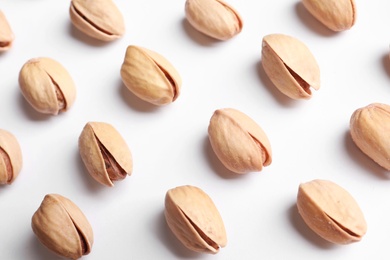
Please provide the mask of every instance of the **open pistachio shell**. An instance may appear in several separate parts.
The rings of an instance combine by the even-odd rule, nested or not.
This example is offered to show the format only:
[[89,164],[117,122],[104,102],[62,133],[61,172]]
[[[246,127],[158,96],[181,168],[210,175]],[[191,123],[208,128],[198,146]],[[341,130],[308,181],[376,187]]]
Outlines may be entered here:
[[9,24],[4,14],[0,9],[0,52],[2,52],[10,49],[14,40],[15,37]]
[[271,34],[264,37],[262,43],[262,64],[265,72],[276,87],[284,94],[293,99],[308,99],[312,96],[311,87],[317,90],[320,88],[320,72],[319,67],[314,57],[306,45],[297,39],[287,35],[279,34]]
[[360,241],[367,231],[367,225],[365,219],[361,210],[354,198],[344,189],[338,185],[330,181],[324,180],[314,180],[309,182],[300,184],[297,197],[297,206],[300,214],[307,225],[317,234],[330,242],[338,244],[348,244],[353,242]]
[[386,104],[372,103],[373,104],[357,109],[352,115],[350,121],[350,132],[354,142],[364,153],[381,166],[387,170],[390,170],[390,106]]
[[123,138],[113,126],[109,124],[101,122],[88,122],[85,126],[79,138],[79,151],[82,159],[90,175],[101,184],[108,186],[114,186],[113,181],[117,181],[125,179],[127,175],[131,175],[133,167],[132,155],[128,146]]
[[76,89],[73,80],[67,70],[58,62],[52,59],[43,57],[41,58],[36,58],[28,60],[21,69],[19,75],[19,84],[23,95],[30,105],[40,113],[56,115],[60,112],[66,112],[73,104],[76,97]]
[[213,38],[220,40],[228,40],[241,32],[243,26],[243,22],[241,17],[235,9],[224,1],[220,0],[187,0],[185,6],[186,18],[193,27],[199,31]]
[[125,32],[125,25],[123,17],[120,11],[112,0],[72,0],[69,11],[71,20],[74,26],[84,33],[92,37],[102,41],[112,41],[121,37]]
[[171,103],[177,99],[180,93],[182,83],[180,75],[172,65],[163,57],[159,54],[155,52],[141,47],[130,45],[127,49],[120,73],[124,84],[130,91],[140,98],[155,105],[165,105]]
[[272,160],[272,152],[270,143],[265,133],[259,125],[248,116],[240,111],[230,108],[216,110],[210,120],[208,129],[209,139],[212,147],[217,156],[226,168],[236,173],[242,174],[254,171],[261,171],[263,167],[271,164]]
[[356,19],[356,7],[355,0],[302,0],[303,4],[306,8],[313,16],[330,29],[334,31],[342,31],[350,29],[355,23]]
[[20,146],[17,140],[14,135],[9,132],[5,130],[0,129],[0,184],[11,184],[19,174],[21,170],[23,162],[22,159],[22,154]]
[[31,226],[33,231],[41,243],[58,255],[72,259],[78,259],[90,253],[93,243],[93,231],[91,226],[84,214],[78,207],[78,206],[68,199],[58,194],[47,194],[44,198],[40,206],[34,214],[32,218]]
[[196,187],[187,185],[188,186],[181,186],[168,190],[165,197],[165,215],[168,226],[176,236],[188,249],[199,252],[214,254],[218,253],[220,248],[226,246],[227,241],[225,228],[221,217],[216,207],[210,197],[202,190]]

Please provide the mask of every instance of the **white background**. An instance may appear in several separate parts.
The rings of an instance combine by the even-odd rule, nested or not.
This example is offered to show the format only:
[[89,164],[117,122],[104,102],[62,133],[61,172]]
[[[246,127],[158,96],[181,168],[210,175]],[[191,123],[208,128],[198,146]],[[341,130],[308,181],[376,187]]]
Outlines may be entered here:
[[[117,0],[116,4],[124,15],[127,31],[123,38],[108,44],[97,41],[85,36],[72,26],[69,16],[69,1],[37,0],[2,0],[0,7],[7,17],[16,37],[12,50],[0,55],[0,128],[10,131],[17,137],[22,148],[24,162],[22,172],[12,185],[0,187],[0,259],[15,260],[58,259],[55,255],[40,244],[31,230],[31,218],[46,193],[58,193],[69,198],[81,208],[93,226],[95,241],[91,252],[85,259],[346,259],[390,259],[390,179],[385,171],[358,150],[349,136],[349,119],[354,110],[374,102],[390,103],[389,16],[390,3],[386,0],[372,1],[357,1],[358,20],[351,30],[340,33],[331,32],[313,18],[298,1],[229,0],[244,19],[243,32],[227,42],[218,42],[198,33],[185,21],[183,0],[160,1],[154,0],[130,1]],[[345,246],[331,245],[309,230],[296,211],[295,201],[299,183],[318,178],[332,180],[349,191],[358,202],[367,220],[368,232],[361,242]],[[222,216],[227,230],[228,244],[216,256],[191,253],[175,238],[167,226],[163,215],[165,194],[168,189],[185,184],[198,186],[211,196]],[[238,176],[225,169],[215,156],[208,141],[207,130],[209,120],[214,110],[225,107],[236,108],[253,118],[267,133],[273,150],[273,162],[261,172]],[[311,100],[294,101],[284,96],[273,86],[260,65],[262,37],[272,33],[284,33],[298,38],[308,46],[318,61],[321,71],[321,90],[314,92]],[[182,93],[174,103],[163,107],[155,107],[138,99],[123,86],[119,73],[126,49],[129,44],[146,47],[163,55],[173,64],[182,76]],[[126,140],[133,154],[134,166],[133,174],[112,188],[102,186],[89,176],[79,156],[77,142],[82,129],[88,121],[104,121],[112,124]],[[55,116],[45,116],[34,111],[21,95],[18,84],[18,71],[28,59],[43,56],[50,57],[60,62],[71,74],[77,86],[77,97],[74,105],[68,112]]]

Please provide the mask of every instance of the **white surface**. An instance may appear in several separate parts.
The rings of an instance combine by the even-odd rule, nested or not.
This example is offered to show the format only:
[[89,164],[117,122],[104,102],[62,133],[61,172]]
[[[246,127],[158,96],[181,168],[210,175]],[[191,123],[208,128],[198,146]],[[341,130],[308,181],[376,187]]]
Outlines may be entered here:
[[[358,19],[352,30],[341,33],[332,33],[308,14],[299,1],[281,1],[229,0],[245,19],[242,33],[227,42],[217,42],[195,31],[184,19],[184,0],[158,1],[154,0],[132,1],[115,1],[125,17],[127,32],[122,39],[106,45],[85,36],[71,25],[68,12],[69,1],[37,0],[3,0],[0,7],[6,15],[16,36],[13,48],[0,56],[0,128],[13,132],[22,146],[24,161],[22,172],[11,186],[0,187],[0,230],[1,234],[0,259],[15,260],[58,259],[40,244],[30,228],[31,218],[46,193],[59,193],[71,199],[81,208],[93,226],[95,241],[91,252],[85,259],[360,259],[388,259],[390,236],[390,180],[384,171],[359,151],[348,134],[350,116],[354,110],[373,102],[389,103],[390,86],[389,35],[389,1],[357,1]],[[368,232],[361,242],[346,246],[334,246],[319,238],[303,223],[294,206],[299,183],[317,178],[332,180],[348,190],[361,206],[368,224]],[[212,197],[224,220],[229,244],[216,255],[202,255],[193,253],[184,248],[167,227],[163,214],[165,193],[168,189],[185,184],[197,185]],[[261,172],[239,176],[229,173],[220,163],[211,149],[207,135],[208,123],[214,109],[232,106],[252,117],[267,133],[273,149],[273,163]],[[285,33],[300,39],[311,49],[321,68],[322,86],[309,101],[293,101],[282,95],[270,82],[260,65],[262,37],[271,33]],[[119,72],[126,48],[130,44],[146,47],[162,54],[177,68],[183,79],[182,93],[174,104],[163,107],[154,107],[133,96],[122,84]],[[87,121],[104,121],[113,124],[126,140],[133,154],[134,174],[111,189],[100,185],[88,175],[78,153],[77,141],[83,127]],[[40,56],[51,57],[66,66],[76,83],[78,93],[74,106],[67,112],[56,117],[44,116],[32,110],[20,93],[17,80],[20,68],[28,59]]]

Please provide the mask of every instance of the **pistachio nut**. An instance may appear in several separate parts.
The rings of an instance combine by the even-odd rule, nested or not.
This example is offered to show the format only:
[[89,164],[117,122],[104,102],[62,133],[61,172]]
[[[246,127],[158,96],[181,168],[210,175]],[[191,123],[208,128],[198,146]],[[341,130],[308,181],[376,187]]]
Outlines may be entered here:
[[122,37],[125,32],[125,23],[122,14],[115,4],[112,0],[72,0],[70,6],[70,17],[74,26],[82,32],[96,39],[103,41],[112,41],[121,37]]
[[306,45],[297,39],[287,35],[279,34],[271,34],[264,37],[262,43],[262,64],[265,72],[276,87],[284,94],[293,99],[308,99],[312,96],[311,87],[317,90],[320,88],[320,72],[319,67],[314,57]]
[[126,142],[116,129],[111,124],[100,122],[88,122],[83,129],[79,139],[79,151],[82,159],[90,175],[97,181],[102,184],[110,187],[114,186],[113,181],[119,181],[124,179],[127,175],[131,175],[133,166],[132,155]]
[[272,160],[272,153],[270,143],[265,133],[260,126],[247,115],[235,109],[229,108],[216,110],[210,120],[208,131],[209,139],[212,147],[215,153],[224,166],[233,172],[241,174],[256,171],[261,171],[263,167],[271,164]]
[[348,244],[353,242],[360,241],[365,234],[367,229],[366,221],[360,208],[354,198],[344,189],[338,185],[329,180],[312,180],[312,181],[300,184],[297,197],[297,203],[298,211],[307,225],[316,233],[324,239],[336,244]]
[[73,80],[68,72],[61,64],[54,60],[49,58],[34,58],[27,61],[23,66],[19,74],[19,84],[23,95],[30,105],[39,112],[46,114],[51,114],[56,115],[60,112],[65,112],[73,105],[76,95],[76,89]]
[[188,249],[199,252],[214,254],[218,253],[220,248],[226,246],[227,242],[226,232],[223,221],[215,205],[209,196],[204,191],[197,187],[186,185],[188,186],[181,186],[168,190],[165,197],[165,217],[169,227],[175,235]]
[[243,27],[243,21],[239,14],[232,6],[221,0],[186,0],[185,9],[186,18],[191,25],[197,30],[213,38],[220,40],[227,40],[240,33]]
[[7,131],[0,128],[0,184],[11,184],[19,174],[21,170],[23,162],[22,159],[22,154],[20,146],[17,140],[14,135]]
[[166,105],[176,100],[180,93],[182,83],[180,75],[172,65],[163,57],[159,54],[155,52],[141,47],[130,45],[127,48],[124,60],[120,71],[123,82],[130,91],[141,99],[155,105]]
[[350,119],[350,131],[352,139],[361,151],[381,166],[387,170],[390,170],[390,106],[386,104],[373,103],[366,106],[355,110]]
[[301,0],[306,9],[318,20],[323,24],[330,29],[334,31],[343,31],[351,28],[355,24],[356,18],[356,7],[355,0]]
[[93,231],[91,226],[87,219],[79,207],[70,200],[69,199],[57,194],[47,194],[44,198],[40,206],[33,215],[31,225],[33,231],[40,242],[49,249],[59,255],[71,259],[77,259],[90,253],[93,243]]
[[6,51],[7,50],[11,48],[14,38],[15,38],[11,28],[3,12],[0,9],[0,52]]

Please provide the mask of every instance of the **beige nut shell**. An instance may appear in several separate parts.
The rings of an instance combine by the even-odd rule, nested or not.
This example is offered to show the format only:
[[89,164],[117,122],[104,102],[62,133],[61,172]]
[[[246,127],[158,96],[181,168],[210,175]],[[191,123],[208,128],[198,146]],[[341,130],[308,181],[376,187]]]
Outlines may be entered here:
[[243,22],[241,17],[237,11],[232,6],[221,0],[186,0],[185,9],[186,18],[191,25],[197,30],[213,38],[220,40],[227,40],[235,36],[241,32],[243,27]]
[[369,157],[388,171],[390,170],[390,106],[386,104],[377,103],[373,103],[369,105],[355,110],[350,119],[350,130],[351,136],[355,144]]
[[180,94],[182,82],[180,75],[170,62],[158,53],[139,46],[130,45],[127,48],[124,60],[120,71],[123,82],[130,91],[141,99],[155,105],[166,105],[175,101]]
[[41,243],[57,254],[72,259],[77,259],[90,253],[94,241],[92,227],[83,213],[78,206],[68,199],[58,194],[47,194],[44,198],[40,206],[34,214],[32,218],[31,226],[33,231]]
[[[114,186],[113,181],[122,180],[128,175],[131,175],[133,167],[132,155],[126,142],[117,130],[110,124],[102,122],[88,122],[85,126],[79,138],[79,149],[80,155],[90,175],[97,181],[102,184],[110,187]],[[114,175],[110,175],[112,171]]]
[[240,111],[230,108],[226,108],[216,110],[210,120],[208,131],[209,139],[212,147],[217,156],[225,166],[225,167],[234,172],[241,174],[256,171],[261,171],[263,167],[271,164],[272,160],[272,152],[269,140],[262,128],[252,119],[248,116]]
[[282,34],[271,34],[264,37],[262,43],[262,64],[265,72],[276,87],[285,95],[293,99],[307,99],[311,98],[312,94],[310,87],[316,90],[320,89],[320,70],[316,60],[311,52],[305,44],[296,38]]
[[356,7],[355,0],[302,0],[303,4],[306,8],[313,16],[327,27],[332,30],[337,32],[347,30],[351,28],[355,24],[356,18]]
[[125,23],[121,12],[112,0],[72,0],[69,11],[71,20],[74,26],[84,33],[96,39],[103,41],[112,41],[122,37],[125,32]]
[[338,185],[328,180],[314,180],[309,182],[300,184],[297,199],[297,204],[298,210],[304,221],[313,231],[326,240],[336,244],[348,244],[354,242],[360,241],[367,231],[367,225],[361,209],[353,197],[344,189]]
[[23,162],[22,158],[22,154],[20,146],[15,136],[6,130],[0,129],[0,184],[12,184],[15,179],[19,174],[21,170]]
[[210,197],[202,190],[197,187],[188,185],[186,186],[181,186],[168,190],[165,197],[165,215],[167,223],[170,228],[175,235],[187,248],[196,252],[200,252],[214,254],[218,253],[220,248],[226,246],[227,242],[226,232],[223,221],[219,212]]
[[0,9],[0,52],[3,52],[8,50],[12,47],[12,43],[13,43],[15,37],[8,21],[6,17],[2,11]]
[[46,114],[56,115],[60,112],[66,112],[73,104],[76,97],[76,88],[73,80],[67,70],[58,62],[50,58],[42,57],[28,60],[21,69],[19,75],[19,83],[22,94],[31,106],[39,112]]

